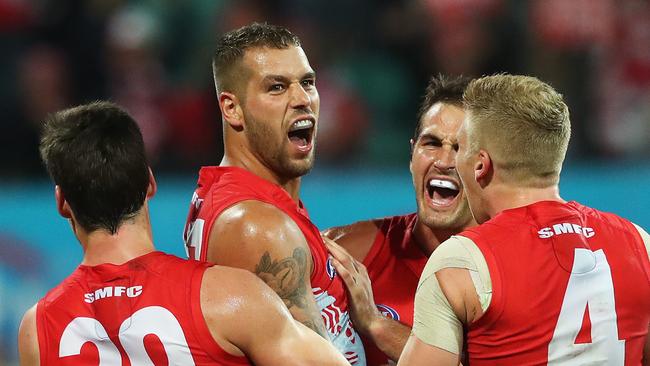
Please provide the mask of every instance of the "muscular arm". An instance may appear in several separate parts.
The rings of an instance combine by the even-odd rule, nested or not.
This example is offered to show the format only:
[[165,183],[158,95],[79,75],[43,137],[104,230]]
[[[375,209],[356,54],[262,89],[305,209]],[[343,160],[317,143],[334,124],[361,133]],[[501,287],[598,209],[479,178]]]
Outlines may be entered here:
[[201,288],[201,306],[204,317],[213,337],[225,351],[234,355],[246,355],[255,365],[349,365],[343,356],[327,341],[300,323],[293,319],[280,298],[258,278],[249,272],[238,269],[216,266],[205,271]]
[[[459,365],[463,336],[463,326],[470,324],[479,318],[483,312],[469,273],[467,269],[457,268],[444,268],[431,275],[418,290],[418,294],[416,298],[416,312],[415,329],[408,341],[398,365],[403,366],[416,366],[430,364],[445,366],[452,366]],[[424,316],[435,318],[435,320],[427,319],[419,320]],[[427,297],[434,297],[433,301],[423,300]],[[438,306],[438,309],[424,308],[433,306]],[[443,330],[442,325],[449,328]]]
[[36,320],[36,304],[26,312],[20,325],[18,340],[19,355],[20,366],[36,366],[40,365],[40,360]]
[[310,249],[300,229],[285,213],[273,206],[259,201],[244,201],[225,210],[216,220],[211,230],[208,245],[207,261],[229,266],[241,268],[254,273],[276,292],[284,302],[294,318],[327,339],[327,333],[321,316],[312,293],[310,279],[313,264]]
[[359,222],[345,227],[332,228],[323,232],[328,249],[334,258],[333,264],[346,285],[352,318],[355,328],[362,334],[373,341],[377,347],[391,359],[397,362],[411,331],[410,327],[393,319],[383,316],[377,309],[373,295],[372,285],[365,267],[362,263],[370,249],[375,239],[379,225],[379,220]]
[[463,339],[463,328],[480,319],[490,302],[492,289],[487,266],[480,252],[470,240],[462,237],[452,237],[437,248],[428,262],[420,280],[416,294],[413,332],[400,359],[399,365],[420,365],[424,358],[432,364],[441,365],[457,365],[460,361]]

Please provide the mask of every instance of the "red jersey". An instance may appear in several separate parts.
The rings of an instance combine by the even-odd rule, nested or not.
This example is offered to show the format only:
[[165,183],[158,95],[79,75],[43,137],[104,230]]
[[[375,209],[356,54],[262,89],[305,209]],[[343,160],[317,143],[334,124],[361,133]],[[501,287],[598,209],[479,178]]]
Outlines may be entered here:
[[81,265],[67,278],[38,302],[36,316],[41,365],[185,365],[249,365],[246,358],[228,354],[214,340],[203,317],[200,305],[200,289],[202,277],[209,265],[195,261],[189,261],[159,252],[152,252],[120,265],[104,264],[92,267]]
[[[374,299],[379,310],[386,316],[392,318],[412,327],[413,323],[414,303],[414,298],[420,276],[427,262],[428,258],[412,240],[412,233],[417,217],[416,213],[407,215],[390,217],[383,219],[370,249],[363,261],[372,284]],[[365,347],[368,365],[383,365],[389,363],[389,358],[369,339],[362,337]]]
[[319,231],[310,220],[307,212],[301,201],[298,205],[284,189],[246,170],[236,167],[203,167],[199,174],[198,186],[193,196],[185,229],[184,237],[188,256],[203,261],[207,260],[207,244],[212,227],[217,217],[226,209],[242,201],[253,200],[270,204],[281,210],[291,218],[300,229],[309,246],[313,261],[313,269],[311,275],[311,286],[332,344],[354,365],[365,365],[365,356],[362,343],[352,325],[348,311],[347,297],[343,282],[336,273],[329,259],[329,255]]
[[467,340],[471,365],[577,365],[596,364],[619,365],[640,365],[650,317],[650,262],[643,242],[636,228],[629,222],[612,214],[600,212],[574,202],[564,203],[545,201],[527,206],[504,211],[482,225],[460,234],[474,241],[485,257],[490,273],[493,292],[491,302],[484,315],[469,328]]

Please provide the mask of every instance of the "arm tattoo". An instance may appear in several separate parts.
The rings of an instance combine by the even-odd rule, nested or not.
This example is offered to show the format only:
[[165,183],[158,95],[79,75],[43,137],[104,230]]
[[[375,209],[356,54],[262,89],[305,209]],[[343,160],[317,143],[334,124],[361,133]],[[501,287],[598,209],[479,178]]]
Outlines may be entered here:
[[288,308],[295,306],[302,309],[307,308],[307,303],[304,294],[306,266],[307,266],[307,254],[304,248],[295,248],[292,256],[279,260],[272,260],[268,251],[265,252],[255,270],[256,275],[266,282],[284,301]]
[[327,331],[321,317],[320,312],[316,307],[310,309],[309,303],[304,292],[305,286],[305,278],[308,254],[304,248],[296,248],[293,252],[292,256],[279,260],[272,260],[268,251],[265,252],[259,263],[255,268],[255,274],[268,284],[279,296],[290,310],[295,306],[307,315],[312,311],[317,311],[312,316],[316,316],[316,322],[313,318],[300,320],[304,325],[310,328],[326,339],[329,339]]

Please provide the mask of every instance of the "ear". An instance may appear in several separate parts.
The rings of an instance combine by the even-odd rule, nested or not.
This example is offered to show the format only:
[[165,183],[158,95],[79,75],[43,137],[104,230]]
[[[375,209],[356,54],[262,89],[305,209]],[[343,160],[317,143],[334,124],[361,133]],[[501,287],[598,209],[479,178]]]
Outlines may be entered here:
[[244,123],[243,112],[240,103],[239,98],[235,94],[228,92],[223,91],[219,93],[218,99],[221,112],[222,112],[223,120],[229,124],[230,126],[239,131],[244,128]]
[[60,186],[56,185],[55,188],[55,197],[57,208],[57,210],[61,216],[67,219],[72,219],[72,212],[70,207],[65,198]]
[[415,142],[412,138],[409,140],[410,148],[410,156],[409,169],[412,175],[413,172],[412,169],[412,161],[413,153]]
[[147,191],[146,198],[149,199],[153,197],[157,191],[157,184],[151,168],[150,167],[148,168],[149,174],[149,183]]
[[474,165],[474,171],[475,179],[482,188],[491,180],[493,165],[490,156],[488,152],[484,150],[480,150],[478,154],[478,158]]

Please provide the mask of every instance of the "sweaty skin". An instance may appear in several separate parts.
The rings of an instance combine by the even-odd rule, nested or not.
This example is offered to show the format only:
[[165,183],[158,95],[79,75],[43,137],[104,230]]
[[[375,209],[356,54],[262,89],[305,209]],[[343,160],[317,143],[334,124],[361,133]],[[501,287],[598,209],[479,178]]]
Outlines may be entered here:
[[[219,102],[224,122],[224,139],[225,153],[220,166],[235,166],[248,170],[256,175],[280,186],[297,202],[299,198],[300,177],[312,168],[314,156],[313,141],[316,135],[319,106],[319,97],[315,85],[315,75],[301,47],[290,46],[284,49],[256,47],[245,50],[241,64],[247,77],[241,81],[238,89],[245,91],[237,94],[227,91],[219,92]],[[246,269],[255,273],[279,294],[295,318],[327,339],[325,327],[311,290],[310,279],[313,266],[308,244],[295,223],[279,209],[261,202],[248,201],[238,203],[226,210],[216,219],[208,240],[208,261]],[[289,131],[296,122],[306,120],[314,124],[306,145],[289,138]]]

